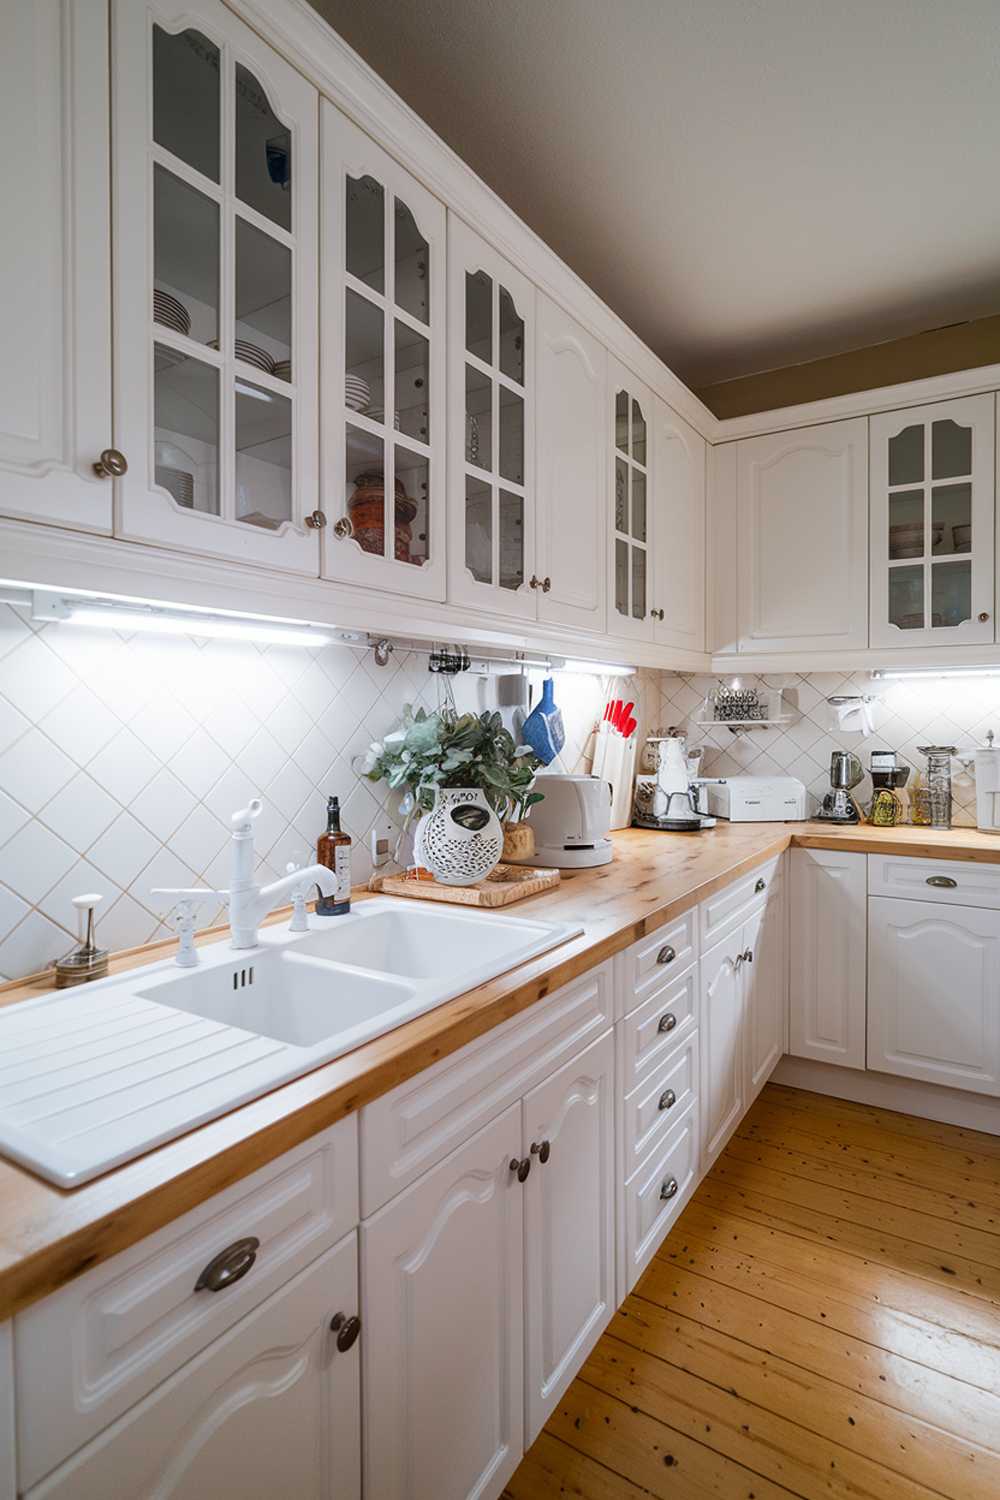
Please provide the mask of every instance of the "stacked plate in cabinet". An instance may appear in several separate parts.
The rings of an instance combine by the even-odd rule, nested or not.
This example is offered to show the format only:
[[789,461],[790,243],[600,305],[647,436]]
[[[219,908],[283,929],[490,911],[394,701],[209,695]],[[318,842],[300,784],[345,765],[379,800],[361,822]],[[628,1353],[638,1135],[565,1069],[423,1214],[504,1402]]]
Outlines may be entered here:
[[371,394],[370,385],[360,377],[348,373],[345,377],[345,404],[351,411],[364,412],[369,403]]
[[284,381],[290,382],[292,378],[292,363],[290,358],[275,361],[273,371],[275,377]]
[[154,321],[186,337],[190,334],[191,322],[190,314],[182,302],[171,294],[154,287],[153,296],[153,313]]

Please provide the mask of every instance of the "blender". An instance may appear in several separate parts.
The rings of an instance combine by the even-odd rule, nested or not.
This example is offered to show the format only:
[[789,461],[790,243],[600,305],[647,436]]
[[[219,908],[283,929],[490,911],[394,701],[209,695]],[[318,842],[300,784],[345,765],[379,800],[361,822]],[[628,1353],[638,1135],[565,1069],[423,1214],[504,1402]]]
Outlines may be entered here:
[[821,806],[815,816],[820,820],[844,824],[858,824],[861,820],[861,814],[851,793],[865,775],[859,758],[850,751],[836,750],[831,754],[830,769],[830,790],[824,795]]

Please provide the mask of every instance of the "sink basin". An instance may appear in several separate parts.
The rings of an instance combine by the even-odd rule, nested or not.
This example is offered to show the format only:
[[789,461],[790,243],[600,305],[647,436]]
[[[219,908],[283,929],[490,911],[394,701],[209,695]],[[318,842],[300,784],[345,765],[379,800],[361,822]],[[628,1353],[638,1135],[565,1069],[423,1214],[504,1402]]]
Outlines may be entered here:
[[255,956],[230,974],[216,969],[197,969],[145,990],[135,990],[138,996],[192,1015],[300,1048],[311,1048],[335,1035],[349,1036],[375,1019],[388,1017],[412,1001],[414,987],[372,974],[349,972],[304,956],[297,949]]
[[62,1187],[75,1186],[317,1067],[580,933],[579,926],[542,922],[504,914],[447,910],[396,898],[375,898],[338,918],[313,918],[313,930],[297,935],[284,924],[265,929],[256,948],[236,951],[224,940],[200,948],[199,966],[182,970],[170,959],[127,974],[112,976],[71,992],[58,992],[0,1010],[0,1151]]
[[429,903],[388,898],[384,901],[362,902],[348,919],[328,919],[295,946],[298,953],[416,981],[459,981],[462,991],[519,963],[552,942],[553,925],[495,913],[444,910]]

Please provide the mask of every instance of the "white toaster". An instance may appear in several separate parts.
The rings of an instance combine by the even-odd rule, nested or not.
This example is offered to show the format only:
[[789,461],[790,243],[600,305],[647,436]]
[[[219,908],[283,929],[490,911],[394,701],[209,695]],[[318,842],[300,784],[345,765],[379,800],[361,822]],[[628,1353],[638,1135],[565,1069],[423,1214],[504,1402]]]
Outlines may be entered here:
[[733,821],[781,821],[804,820],[807,816],[806,786],[797,778],[787,777],[748,776],[730,776],[718,784],[708,783],[705,788],[708,795],[708,807],[711,814]]

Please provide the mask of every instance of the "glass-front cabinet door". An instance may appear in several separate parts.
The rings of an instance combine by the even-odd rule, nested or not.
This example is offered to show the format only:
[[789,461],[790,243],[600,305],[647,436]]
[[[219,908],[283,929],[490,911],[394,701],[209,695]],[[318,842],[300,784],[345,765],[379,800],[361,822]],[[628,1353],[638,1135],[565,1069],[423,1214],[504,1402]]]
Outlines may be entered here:
[[872,604],[871,646],[980,643],[994,640],[994,396],[983,395],[873,416],[870,423]]
[[433,600],[444,600],[446,585],[444,430],[445,207],[326,100],[322,106],[323,283],[322,412],[323,448],[324,576]]
[[449,216],[449,599],[508,615],[534,618],[540,591],[546,591],[545,579],[535,575],[535,515],[534,511],[535,287],[456,217]]
[[650,505],[653,407],[652,394],[623,366],[609,357],[609,398],[611,442],[609,585],[608,630],[612,635],[648,640],[653,636],[653,618],[651,612],[652,510]]
[[127,457],[128,471],[117,483],[116,533],[137,540],[315,575],[319,568],[317,394],[317,93],[220,2],[200,0],[184,9],[154,2],[114,6],[113,136],[115,173],[115,361],[116,445]]

